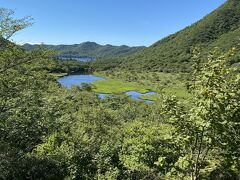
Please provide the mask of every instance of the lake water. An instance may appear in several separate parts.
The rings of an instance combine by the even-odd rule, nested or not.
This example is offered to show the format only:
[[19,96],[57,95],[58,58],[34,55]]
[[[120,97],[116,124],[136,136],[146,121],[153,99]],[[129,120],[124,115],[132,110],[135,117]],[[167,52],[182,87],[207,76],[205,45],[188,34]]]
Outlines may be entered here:
[[61,59],[62,60],[75,60],[83,62],[89,62],[97,60],[95,59],[97,58],[89,57],[79,57],[75,56],[77,57],[71,56],[58,56],[57,58]]
[[[87,75],[71,75],[59,78],[58,81],[63,87],[72,88],[70,87],[77,86],[81,86],[82,83],[91,83],[95,81],[102,80],[104,80],[104,78],[97,76],[91,75],[85,74]],[[140,97],[144,95],[152,95],[157,94],[154,92],[142,93],[135,91],[127,91],[129,92],[124,93],[132,98],[132,99],[137,100],[144,101],[147,103],[153,103],[153,101],[149,100],[141,100]],[[107,97],[111,96],[111,94],[99,93],[98,95],[100,99],[103,99]]]
[[149,95],[153,95],[157,93],[154,92],[142,93],[135,91],[129,91],[125,93],[130,96],[134,99],[136,100],[140,99],[141,96]]
[[[140,97],[142,96],[149,95],[153,95],[157,93],[155,92],[142,93],[135,91],[129,91],[125,93],[125,94],[130,96],[132,99],[137,100],[141,100]],[[147,103],[152,103],[155,101],[147,100],[143,100]]]
[[58,79],[58,81],[61,85],[65,87],[70,88],[73,86],[79,86],[83,83],[91,83],[95,81],[102,80],[104,80],[104,78],[92,75],[68,75],[70,76],[66,76]]
[[102,93],[98,93],[98,97],[101,99],[105,99],[106,97],[110,97],[112,95],[110,94]]

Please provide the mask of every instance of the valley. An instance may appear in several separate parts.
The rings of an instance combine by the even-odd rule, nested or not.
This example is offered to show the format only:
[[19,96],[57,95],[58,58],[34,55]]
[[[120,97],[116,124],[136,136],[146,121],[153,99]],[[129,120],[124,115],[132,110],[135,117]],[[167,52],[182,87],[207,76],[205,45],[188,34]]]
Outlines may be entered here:
[[91,87],[96,94],[102,99],[109,97],[115,94],[125,94],[136,100],[142,100],[142,96],[145,96],[145,102],[150,102],[149,99],[153,100],[150,96],[157,94],[154,92],[149,92],[150,90],[143,86],[139,85],[135,83],[125,82],[118,80],[110,79],[106,79],[96,76],[88,74],[83,74],[81,75],[69,75],[58,79],[58,82],[64,87],[70,88],[70,89],[75,86],[79,86],[79,87],[83,86],[87,84],[93,87]]
[[[37,15],[40,24],[47,23],[42,28],[38,25],[34,26],[33,18],[27,16],[21,17],[13,10],[0,7],[0,180],[44,180],[182,180],[240,180],[240,51],[239,47],[240,31],[240,0],[226,0],[213,12],[209,5],[220,5],[215,1],[178,2],[178,0],[149,2],[111,1],[77,1],[71,3],[52,1],[36,1],[32,4],[23,1],[5,2],[7,4]],[[181,14],[190,22],[193,16],[204,11],[200,8],[205,9],[203,18],[179,31],[162,38],[148,47],[134,45],[140,42],[145,44],[150,37],[159,37],[160,30],[170,32],[170,27],[180,27],[178,23],[183,24],[184,18],[177,20]],[[49,39],[49,44],[16,43],[13,39],[19,36],[27,38],[34,42],[40,42],[38,38]],[[87,37],[102,42],[109,41],[118,44],[129,41],[129,45],[103,45],[89,41],[85,41]],[[159,21],[160,26],[153,25],[155,21],[164,18],[168,24]],[[23,32],[29,25],[34,27]],[[73,43],[81,39],[83,43]],[[92,11],[86,11],[90,6]],[[211,13],[205,14],[210,9]]]

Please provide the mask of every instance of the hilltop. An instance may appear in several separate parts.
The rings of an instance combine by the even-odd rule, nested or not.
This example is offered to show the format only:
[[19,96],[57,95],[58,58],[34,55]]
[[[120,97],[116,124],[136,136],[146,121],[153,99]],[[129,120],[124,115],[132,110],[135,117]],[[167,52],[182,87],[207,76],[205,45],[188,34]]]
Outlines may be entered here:
[[[101,45],[94,42],[85,42],[80,44],[66,45],[42,45],[46,48],[57,52],[59,56],[84,56],[98,58],[104,58],[119,57],[129,55],[137,52],[140,50],[142,50],[146,47],[142,46],[134,47],[130,47],[125,45],[119,46],[114,46],[109,44],[105,45]],[[24,44],[23,47],[28,50],[31,50],[41,45]]]

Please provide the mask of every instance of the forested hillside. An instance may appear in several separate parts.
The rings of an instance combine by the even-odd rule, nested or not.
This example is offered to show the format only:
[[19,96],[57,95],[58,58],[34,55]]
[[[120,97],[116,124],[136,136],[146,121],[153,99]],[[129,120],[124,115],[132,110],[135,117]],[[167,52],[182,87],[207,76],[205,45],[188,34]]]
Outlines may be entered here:
[[[239,44],[240,34],[240,0],[228,0],[225,4],[198,22],[180,31],[161,40],[157,42],[151,46],[139,52],[129,56],[125,58],[121,58],[114,61],[114,59],[101,62],[98,64],[103,64],[104,68],[109,68],[121,66],[124,69],[150,71],[161,71],[168,72],[185,71],[189,71],[193,62],[192,57],[192,50],[196,47],[201,47],[203,54],[205,54],[215,47],[225,50],[230,48],[235,47]],[[234,62],[236,62],[238,58],[234,58]],[[239,57],[239,52],[237,54]]]
[[[53,50],[59,55],[57,56],[80,56],[84,57],[103,58],[107,58],[123,56],[129,55],[137,52],[145,48],[146,47],[141,46],[137,47],[131,47],[124,45],[120,46],[106,45],[101,45],[94,42],[83,42],[85,43],[70,45],[43,45],[46,49]],[[31,50],[39,46],[39,45],[24,44],[23,47],[28,50]]]
[[[228,66],[234,61],[238,61],[238,47],[229,48],[239,31],[237,27],[238,19],[239,1],[229,0],[226,4],[202,21],[184,30],[157,43],[148,49],[134,56],[126,63],[120,59],[103,65],[105,69],[116,67],[122,61],[121,67],[116,71],[94,72],[104,74],[109,78],[119,78],[126,82],[118,86],[134,83],[138,85],[157,86],[156,102],[149,104],[134,100],[122,93],[114,94],[101,100],[94,90],[94,85],[75,86],[69,89],[63,87],[58,83],[57,78],[65,74],[89,70],[89,64],[75,61],[60,61],[52,59],[51,52],[41,48],[28,51],[17,45],[10,42],[10,38],[16,33],[32,24],[29,18],[16,19],[13,11],[0,7],[0,179],[7,180],[103,180],[210,180],[239,180],[240,174],[240,66]],[[190,55],[190,45],[199,42],[205,49],[203,53],[198,47],[193,50],[193,61],[192,72],[187,74],[164,73],[144,72],[130,71],[127,69],[148,70],[154,71],[164,67],[175,71],[185,67],[178,60],[173,67],[174,57],[178,55],[184,59]],[[165,92],[164,86],[173,85],[179,90],[180,83],[185,84],[188,96],[182,99]],[[219,23],[226,27],[220,30],[212,28],[203,30],[198,28],[209,21],[206,27],[210,27],[213,22],[217,23],[219,18]],[[169,63],[162,67],[161,61],[157,58],[164,50],[169,59]],[[227,50],[218,50],[207,52],[205,48],[217,45]],[[146,60],[148,54],[157,59]],[[100,65],[95,62],[94,67],[101,69]],[[143,57],[143,61],[138,60],[133,57]],[[220,16],[223,12],[227,13],[226,16]],[[177,49],[167,49],[173,46]]]

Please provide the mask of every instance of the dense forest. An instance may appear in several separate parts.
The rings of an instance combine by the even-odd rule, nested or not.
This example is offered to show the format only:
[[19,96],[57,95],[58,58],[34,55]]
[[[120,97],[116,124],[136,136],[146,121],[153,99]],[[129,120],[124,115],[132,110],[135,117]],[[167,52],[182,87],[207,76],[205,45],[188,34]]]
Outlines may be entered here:
[[[91,179],[114,180],[127,179],[131,180],[184,179],[198,180],[203,179],[236,180],[240,178],[240,83],[239,66],[237,66],[239,49],[231,40],[238,35],[239,13],[240,3],[235,0],[229,0],[227,3],[198,23],[176,34],[166,38],[136,55],[131,56],[127,59],[102,60],[93,64],[74,61],[63,61],[52,59],[54,53],[41,47],[29,51],[9,41],[14,34],[31,25],[31,21],[28,17],[20,19],[14,18],[14,11],[0,8],[0,142],[0,179],[34,180],[39,179]],[[154,103],[150,105],[140,101],[135,101],[123,94],[117,94],[104,99],[99,98],[91,85],[78,86],[68,89],[60,86],[57,80],[60,75],[93,71],[112,78],[118,78],[128,82],[132,82],[158,87],[159,94]],[[177,86],[178,90],[180,81],[185,86],[188,96],[180,98],[163,91],[164,86]],[[177,64],[187,66],[190,72],[180,74]],[[161,67],[175,73],[157,74]],[[191,59],[191,63],[180,63],[186,56]],[[201,42],[202,47],[193,47],[196,41]],[[217,49],[206,48],[215,45],[221,47]],[[226,16],[219,15],[222,11]],[[190,44],[185,44],[187,38]],[[143,57],[150,57],[149,61]],[[177,52],[181,53],[180,59]],[[174,50],[170,48],[174,44]],[[139,57],[144,58],[140,62]],[[161,81],[161,77],[167,78]],[[174,64],[173,58],[177,60]]]
[[53,50],[56,51],[58,56],[76,56],[91,57],[99,59],[106,58],[113,58],[120,57],[132,54],[144,49],[146,47],[141,46],[137,47],[130,47],[125,45],[119,46],[115,46],[107,44],[108,45],[101,45],[94,42],[83,42],[85,43],[70,45],[38,45],[24,44],[23,47],[27,50],[32,50],[39,47],[40,46],[42,46],[49,50]]

